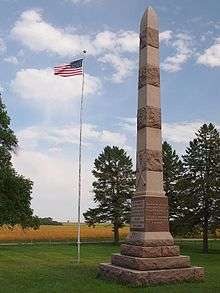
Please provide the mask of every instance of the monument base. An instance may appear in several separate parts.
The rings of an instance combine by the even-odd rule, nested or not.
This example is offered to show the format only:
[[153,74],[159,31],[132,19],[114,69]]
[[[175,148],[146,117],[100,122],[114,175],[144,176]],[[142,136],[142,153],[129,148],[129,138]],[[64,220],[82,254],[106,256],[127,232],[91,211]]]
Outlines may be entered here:
[[202,281],[204,277],[204,273],[203,268],[199,267],[194,267],[173,269],[151,270],[143,271],[135,270],[121,267],[105,263],[101,263],[100,268],[101,276],[106,279],[116,281],[125,284],[131,284],[137,286],[141,286],[155,284],[164,284],[180,282],[187,281]]
[[121,245],[121,254],[112,254],[111,263],[104,263],[100,264],[100,274],[103,278],[120,282],[126,284],[132,284],[136,286],[140,286],[153,284],[172,283],[184,281],[202,281],[204,278],[204,269],[201,267],[191,267],[190,261],[190,257],[180,255],[179,247],[172,245],[160,245],[160,240],[157,246],[142,246],[126,244]]

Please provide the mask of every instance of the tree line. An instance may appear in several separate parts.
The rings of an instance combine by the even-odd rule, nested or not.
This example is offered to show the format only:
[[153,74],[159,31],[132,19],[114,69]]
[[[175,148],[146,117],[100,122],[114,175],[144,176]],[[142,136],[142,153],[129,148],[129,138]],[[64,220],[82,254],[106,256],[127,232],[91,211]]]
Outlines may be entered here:
[[[162,150],[163,152],[163,167],[164,189],[169,200],[169,216],[171,231],[174,236],[178,234],[184,235],[197,231],[201,231],[203,236],[203,251],[208,253],[208,233],[213,231],[220,226],[220,137],[218,129],[211,123],[202,125],[200,129],[195,133],[195,138],[191,141],[186,149],[185,154],[180,158],[176,152],[168,142],[163,142]],[[93,183],[94,200],[97,205],[96,208],[90,208],[84,215],[86,223],[91,226],[97,223],[112,223],[115,242],[119,242],[119,229],[130,221],[131,199],[134,194],[135,188],[135,173],[133,169],[132,159],[127,155],[126,151],[116,146],[106,146],[101,154],[95,159],[93,173],[95,180]],[[54,222],[51,218],[47,218],[41,219],[33,214],[31,207],[31,197],[33,182],[29,179],[17,173],[12,164],[12,154],[15,153],[18,147],[18,141],[13,131],[10,127],[10,119],[5,106],[2,102],[0,95],[0,226],[6,225],[10,227],[19,224],[24,228],[31,227],[37,229],[39,225],[46,222],[50,224]]]
[[[180,158],[176,152],[168,142],[164,141],[162,146],[163,160],[163,172],[164,188],[169,201],[169,216],[171,232],[174,235],[185,235],[196,232],[201,231],[203,238],[203,252],[208,253],[208,234],[220,226],[220,139],[219,130],[211,123],[202,125],[200,129],[195,133],[195,138],[191,141],[186,149],[185,154]],[[119,239],[119,228],[130,222],[131,199],[134,193],[135,187],[135,173],[133,170],[132,161],[125,151],[115,146],[111,147],[108,145],[95,161],[93,172],[95,179],[93,183],[94,200],[97,205],[97,208],[90,208],[84,215],[86,222],[91,226],[97,223],[102,223],[109,222],[113,225],[114,237],[116,243]]]

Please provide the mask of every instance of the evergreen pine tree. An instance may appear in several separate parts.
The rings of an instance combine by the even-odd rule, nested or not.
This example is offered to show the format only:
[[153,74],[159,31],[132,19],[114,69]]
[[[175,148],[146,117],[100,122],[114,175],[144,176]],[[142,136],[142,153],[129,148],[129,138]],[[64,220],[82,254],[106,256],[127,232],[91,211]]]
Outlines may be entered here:
[[129,223],[131,204],[131,198],[134,192],[135,182],[135,176],[132,167],[132,161],[125,151],[115,146],[111,147],[107,146],[101,154],[95,160],[93,172],[92,172],[96,180],[93,183],[93,191],[95,196],[94,200],[97,205],[97,208],[90,208],[84,215],[86,222],[91,226],[97,223],[104,223],[108,222],[113,225],[114,239],[116,243],[119,241],[119,228],[123,227],[125,223]]
[[186,209],[185,210],[185,222],[188,222],[188,227],[192,229],[195,227],[201,227],[203,232],[203,249],[204,253],[208,253],[208,231],[212,228],[216,228],[219,224],[220,216],[219,212],[220,204],[220,138],[219,133],[213,124],[204,124],[196,134],[196,138],[192,140],[186,150],[186,155],[183,156],[185,172],[182,182],[182,191],[184,195]]
[[169,205],[169,217],[171,232],[174,234],[181,231],[180,226],[182,225],[181,221],[182,212],[181,195],[178,189],[178,184],[183,172],[183,166],[182,162],[177,154],[175,150],[173,150],[172,146],[165,141],[164,141],[162,145],[163,161],[163,173],[164,191],[168,197]]

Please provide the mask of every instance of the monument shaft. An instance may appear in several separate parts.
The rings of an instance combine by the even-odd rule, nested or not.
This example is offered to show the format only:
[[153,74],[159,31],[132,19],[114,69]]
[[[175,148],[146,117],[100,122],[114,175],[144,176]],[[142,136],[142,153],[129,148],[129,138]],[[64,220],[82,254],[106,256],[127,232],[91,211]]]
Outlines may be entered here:
[[163,189],[163,173],[162,150],[161,127],[160,85],[159,28],[157,16],[153,9],[149,8],[142,17],[140,28],[140,41],[139,64],[138,99],[137,124],[137,143],[136,166],[136,192],[132,201],[131,224],[130,228],[131,232],[128,238],[128,242],[133,243],[145,244],[161,241],[168,244],[172,244],[172,237],[169,232],[168,213],[168,202]]

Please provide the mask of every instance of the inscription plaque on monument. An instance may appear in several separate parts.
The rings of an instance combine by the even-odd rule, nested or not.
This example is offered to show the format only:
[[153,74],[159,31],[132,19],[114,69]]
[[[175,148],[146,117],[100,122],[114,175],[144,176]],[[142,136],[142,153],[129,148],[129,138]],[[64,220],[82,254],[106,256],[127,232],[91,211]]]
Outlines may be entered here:
[[156,232],[163,231],[169,231],[168,214],[168,201],[167,197],[147,197],[146,200],[146,222],[145,220],[146,226],[146,231],[150,232],[152,231]]
[[130,229],[132,231],[145,231],[150,232],[169,231],[168,212],[168,201],[167,197],[147,197],[134,197],[132,200],[131,222]]
[[131,221],[130,229],[133,230],[140,230],[144,231],[145,223],[145,198],[133,198],[132,201]]

